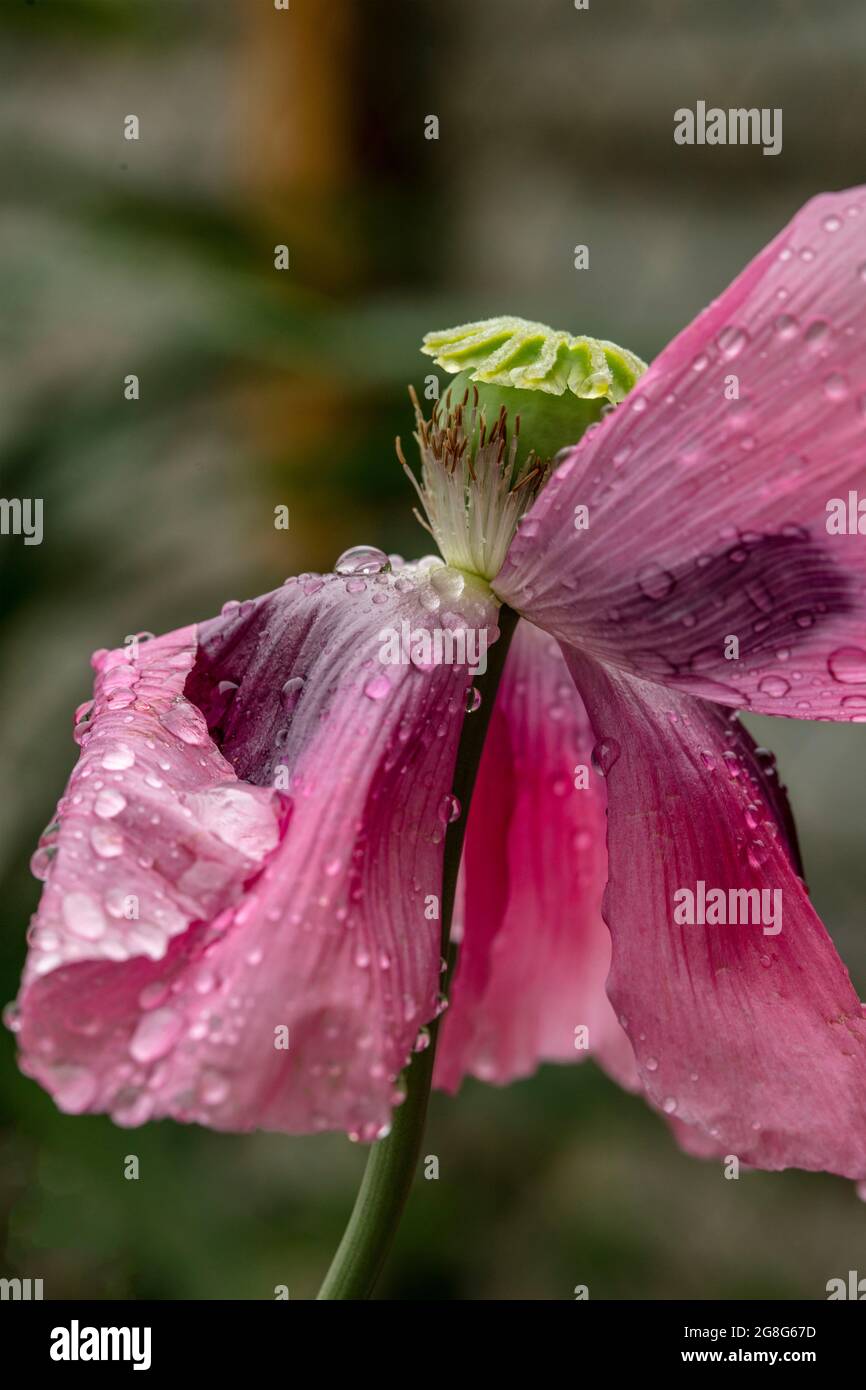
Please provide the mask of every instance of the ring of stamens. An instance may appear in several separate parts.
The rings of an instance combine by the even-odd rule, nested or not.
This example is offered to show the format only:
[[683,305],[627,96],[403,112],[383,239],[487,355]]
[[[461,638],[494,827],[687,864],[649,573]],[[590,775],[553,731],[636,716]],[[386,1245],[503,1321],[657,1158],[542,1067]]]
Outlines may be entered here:
[[550,460],[540,460],[533,450],[518,464],[520,416],[516,414],[511,430],[504,404],[491,424],[479,406],[478,388],[467,390],[456,405],[451,402],[449,393],[433,407],[429,420],[425,419],[414,388],[409,389],[417,426],[414,434],[421,456],[420,482],[405,460],[399,437],[396,442],[398,460],[417,491],[423,513],[415,509],[417,520],[430,532],[447,564],[491,581],[500,570],[520,517],[531,505],[549,474]]

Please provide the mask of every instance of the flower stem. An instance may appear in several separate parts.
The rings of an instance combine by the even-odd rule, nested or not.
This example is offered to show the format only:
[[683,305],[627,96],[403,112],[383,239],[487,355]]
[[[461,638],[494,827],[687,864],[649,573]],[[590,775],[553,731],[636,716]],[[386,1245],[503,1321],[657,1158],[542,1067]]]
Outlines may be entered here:
[[[317,1298],[321,1300],[352,1300],[369,1298],[392,1244],[415,1176],[427,1113],[440,1020],[431,1022],[429,1047],[414,1056],[405,1074],[406,1098],[396,1111],[389,1135],[372,1146],[352,1214]],[[503,605],[498,614],[500,637],[489,650],[487,671],[473,682],[483,698],[477,713],[465,719],[456,758],[453,792],[462,807],[462,815],[448,827],[444,849],[442,904],[442,955],[449,961],[444,983],[446,994],[456,957],[450,938],[455,894],[471,798],[500,679],[519,615]]]

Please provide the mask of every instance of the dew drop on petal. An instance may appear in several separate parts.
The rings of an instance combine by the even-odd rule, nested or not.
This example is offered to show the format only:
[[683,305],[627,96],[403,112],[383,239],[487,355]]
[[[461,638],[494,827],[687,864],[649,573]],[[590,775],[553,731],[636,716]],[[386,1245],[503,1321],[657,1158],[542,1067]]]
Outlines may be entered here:
[[97,1092],[97,1084],[95,1076],[87,1068],[76,1066],[57,1067],[52,1073],[51,1088],[56,1104],[61,1111],[70,1114],[79,1114],[85,1111],[94,1100]]
[[148,1013],[139,1021],[130,1043],[130,1054],[134,1060],[144,1064],[154,1061],[166,1055],[178,1040],[183,1030],[184,1022],[182,1015],[174,1009],[166,1007]]
[[21,1011],[16,999],[6,1004],[2,1012],[2,1020],[3,1024],[10,1032],[15,1033],[19,1032],[21,1028]]
[[832,402],[837,403],[842,401],[847,397],[849,389],[847,380],[842,373],[833,372],[823,381],[823,392],[826,398]]
[[95,853],[101,858],[108,859],[118,857],[124,852],[124,837],[119,828],[110,825],[100,824],[92,827],[90,834],[90,843]]
[[774,325],[774,329],[779,338],[784,341],[789,340],[796,336],[799,329],[799,324],[797,319],[791,315],[783,314],[776,318]]
[[210,1071],[203,1074],[201,1082],[201,1099],[205,1105],[214,1106],[219,1105],[225,1101],[229,1093],[229,1088],[227,1080],[217,1072]]
[[155,981],[143,989],[138,998],[138,1005],[144,1011],[149,1011],[162,1005],[168,996],[169,992],[168,986],[163,981]]
[[609,773],[621,755],[621,746],[616,740],[609,738],[603,738],[596,743],[592,750],[591,757],[592,766],[599,775],[606,777]]
[[209,739],[207,724],[199,710],[187,701],[182,700],[170,706],[160,717],[162,725],[184,743],[190,745],[204,745]]
[[108,787],[102,789],[97,796],[94,803],[94,814],[102,819],[110,819],[116,816],[125,809],[127,802],[125,797],[117,788]]
[[826,320],[822,319],[816,319],[809,324],[804,333],[804,341],[809,348],[816,350],[820,348],[824,343],[828,334],[829,326]]
[[450,794],[443,798],[439,806],[438,815],[443,824],[447,824],[455,822],[459,818],[462,809],[460,801],[454,796]]
[[281,690],[280,701],[283,711],[287,714],[292,714],[297,704],[304,686],[304,679],[299,676],[288,678]]
[[748,336],[744,329],[733,326],[729,326],[722,331],[717,340],[719,348],[725,358],[732,359],[739,355],[748,342]]
[[833,679],[840,683],[855,683],[866,682],[866,652],[862,649],[848,646],[837,649],[831,653],[828,659],[828,667],[829,673]]
[[391,692],[391,687],[390,683],[385,675],[380,673],[371,678],[364,686],[363,693],[369,698],[373,700],[379,700],[384,698]]
[[40,846],[32,855],[30,861],[30,872],[38,881],[46,881],[51,865],[57,854],[56,848],[51,846]]
[[430,578],[430,583],[440,597],[452,601],[459,599],[463,592],[465,585],[465,579],[460,570],[445,566],[433,571]]
[[100,904],[87,894],[82,892],[73,892],[66,895],[63,901],[62,913],[65,924],[73,934],[87,940],[95,940],[103,935],[106,925],[105,918]]
[[382,550],[372,546],[360,545],[349,548],[340,555],[335,564],[335,573],[342,576],[357,575],[373,575],[386,572],[391,570],[391,563],[388,557]]
[[772,698],[781,698],[789,692],[790,688],[789,682],[780,676],[770,675],[763,678],[758,685],[758,690]]
[[771,850],[764,840],[756,839],[751,841],[747,848],[747,859],[752,868],[758,868],[765,864],[770,856]]
[[102,760],[102,767],[107,770],[113,770],[120,771],[125,770],[133,766],[135,762],[135,756],[131,749],[124,745],[120,745],[107,751]]
[[669,595],[675,586],[676,581],[674,577],[659,564],[653,562],[643,567],[638,576],[638,583],[641,593],[646,597],[656,601],[664,598]]

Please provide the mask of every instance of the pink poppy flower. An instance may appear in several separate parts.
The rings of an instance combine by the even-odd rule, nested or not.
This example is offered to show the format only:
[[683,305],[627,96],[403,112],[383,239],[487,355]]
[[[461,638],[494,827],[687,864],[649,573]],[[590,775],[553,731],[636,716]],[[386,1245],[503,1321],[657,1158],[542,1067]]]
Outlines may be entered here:
[[[167,1115],[224,1129],[348,1130],[365,1139],[385,1132],[397,1081],[423,1027],[441,1010],[438,906],[458,740],[473,707],[471,666],[495,635],[500,602],[521,615],[496,697],[468,821],[458,900],[459,962],[436,1064],[436,1084],[453,1091],[467,1073],[498,1083],[532,1072],[541,1060],[578,1060],[588,1052],[667,1117],[684,1147],[774,1169],[792,1165],[866,1178],[866,1022],[859,999],[800,878],[793,824],[771,760],[738,724],[735,709],[810,719],[866,719],[866,434],[866,197],[863,189],[816,198],[648,368],[619,348],[505,319],[428,338],[437,362],[477,384],[486,425],[468,404],[419,424],[425,517],[444,558],[395,567],[378,551],[349,552],[332,576],[305,576],[209,621],[122,651],[97,653],[93,711],[77,725],[82,754],[35,862],[45,880],[15,1019],[23,1065],[67,1111],[108,1111],[122,1124]],[[516,408],[535,453],[522,456],[512,423]],[[547,455],[579,440],[545,475]]]

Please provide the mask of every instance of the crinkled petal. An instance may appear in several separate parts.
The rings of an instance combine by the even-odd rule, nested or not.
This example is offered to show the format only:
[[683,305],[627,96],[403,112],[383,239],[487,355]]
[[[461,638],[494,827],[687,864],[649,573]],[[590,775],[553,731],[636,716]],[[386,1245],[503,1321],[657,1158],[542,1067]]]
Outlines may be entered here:
[[599,911],[607,871],[603,782],[589,766],[592,739],[586,714],[556,641],[527,623],[520,622],[506,660],[473,795],[463,859],[461,942],[456,973],[437,1055],[435,1082],[445,1090],[456,1090],[465,1074],[501,1084],[532,1073],[541,1061],[580,1061],[592,1052],[619,1078],[631,1077],[634,1067],[630,1044],[616,1020],[604,989],[610,958],[610,938]]
[[[165,1115],[222,1129],[304,1131],[339,1127],[370,1139],[388,1123],[397,1075],[438,1002],[441,924],[424,911],[427,895],[439,895],[448,792],[470,676],[459,659],[466,626],[484,627],[494,641],[495,604],[455,582],[435,588],[424,565],[364,579],[308,576],[258,600],[227,606],[222,617],[127,651],[99,655],[93,716],[79,734],[83,748],[49,839],[47,879],[34,927],[18,1015],[23,1066],[69,1111],[108,1111],[123,1124]],[[443,634],[427,661],[420,629]]]
[[[669,345],[613,414],[588,433],[555,474],[523,522],[494,586],[504,600],[548,631],[627,671],[738,707],[797,717],[861,721],[866,715],[866,191],[859,189],[814,198],[714,303]],[[835,517],[843,512],[845,534],[835,534]]]
[[[860,1179],[866,1176],[866,1020],[850,979],[798,876],[788,834],[778,812],[783,798],[771,765],[731,714],[714,705],[604,667],[572,649],[565,654],[595,730],[597,759],[607,770],[609,882],[603,911],[613,939],[608,992],[634,1049],[642,1085],[653,1104],[695,1131],[691,1152],[710,1152],[714,1144],[755,1167],[823,1169]],[[724,917],[735,924],[712,923],[717,909],[699,911],[702,884],[705,904],[724,902]],[[682,890],[692,893],[694,924],[680,923],[688,904]],[[766,899],[731,898],[731,893],[766,893]]]

